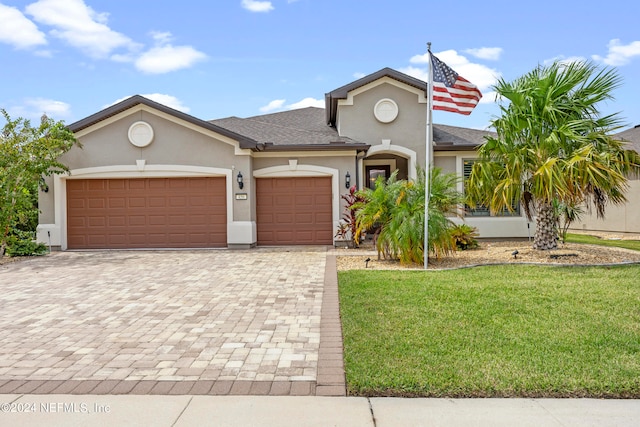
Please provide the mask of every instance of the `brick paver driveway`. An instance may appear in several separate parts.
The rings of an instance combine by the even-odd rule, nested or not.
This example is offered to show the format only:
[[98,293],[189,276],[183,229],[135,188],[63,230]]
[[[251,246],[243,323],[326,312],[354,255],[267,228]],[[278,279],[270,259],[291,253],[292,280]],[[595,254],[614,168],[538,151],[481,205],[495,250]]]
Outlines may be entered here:
[[[301,247],[246,250],[60,252],[48,256],[0,266],[0,393],[80,393],[239,394],[315,394],[317,390],[322,308],[327,253],[325,247]],[[334,354],[320,359],[335,360],[326,372],[339,375],[342,361]],[[329,328],[327,336],[335,342],[340,337],[339,330]]]

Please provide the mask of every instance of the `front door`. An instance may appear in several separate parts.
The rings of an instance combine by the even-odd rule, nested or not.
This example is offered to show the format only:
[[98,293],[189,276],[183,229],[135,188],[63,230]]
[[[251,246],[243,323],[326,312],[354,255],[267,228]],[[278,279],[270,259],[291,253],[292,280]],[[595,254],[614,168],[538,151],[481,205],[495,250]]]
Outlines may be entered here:
[[371,189],[375,189],[375,183],[378,178],[381,177],[386,181],[389,178],[391,171],[390,165],[369,165],[365,167],[365,174],[366,186]]

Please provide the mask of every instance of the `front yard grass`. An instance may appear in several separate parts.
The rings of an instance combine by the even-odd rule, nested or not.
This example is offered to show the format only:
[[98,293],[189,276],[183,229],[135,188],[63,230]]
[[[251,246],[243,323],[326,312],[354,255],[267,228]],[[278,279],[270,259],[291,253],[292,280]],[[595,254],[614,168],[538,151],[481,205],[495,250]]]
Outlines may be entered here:
[[608,267],[552,267],[515,265],[432,272],[410,271],[339,271],[340,300],[343,328],[348,394],[372,396],[502,397],[640,397],[640,266]]
[[567,236],[566,241],[570,243],[578,243],[599,245],[603,246],[612,247],[616,247],[633,250],[640,251],[640,240],[611,240],[601,239],[597,237],[589,235],[583,234],[574,234],[568,233]]

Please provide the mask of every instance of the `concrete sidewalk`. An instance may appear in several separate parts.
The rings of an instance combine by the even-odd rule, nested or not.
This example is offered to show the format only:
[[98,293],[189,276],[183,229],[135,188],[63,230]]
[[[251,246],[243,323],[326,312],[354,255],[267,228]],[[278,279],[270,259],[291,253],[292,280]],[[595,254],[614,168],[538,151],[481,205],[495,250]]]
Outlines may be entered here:
[[136,426],[180,427],[185,426],[296,426],[373,426],[378,427],[401,426],[575,426],[640,426],[640,400],[554,399],[423,399],[293,396],[216,396],[82,395],[0,395],[0,425],[5,426]]

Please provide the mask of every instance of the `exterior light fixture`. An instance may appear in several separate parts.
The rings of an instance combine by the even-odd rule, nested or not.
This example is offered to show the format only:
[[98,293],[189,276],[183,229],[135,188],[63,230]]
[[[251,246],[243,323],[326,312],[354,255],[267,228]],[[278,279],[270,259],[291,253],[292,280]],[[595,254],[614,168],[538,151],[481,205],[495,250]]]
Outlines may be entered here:
[[350,187],[351,181],[351,177],[349,172],[347,170],[345,177],[345,186],[348,190]]
[[242,190],[244,186],[243,180],[243,176],[241,172],[238,172],[237,179],[238,187]]

